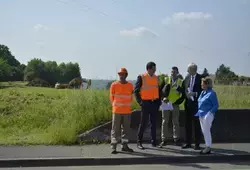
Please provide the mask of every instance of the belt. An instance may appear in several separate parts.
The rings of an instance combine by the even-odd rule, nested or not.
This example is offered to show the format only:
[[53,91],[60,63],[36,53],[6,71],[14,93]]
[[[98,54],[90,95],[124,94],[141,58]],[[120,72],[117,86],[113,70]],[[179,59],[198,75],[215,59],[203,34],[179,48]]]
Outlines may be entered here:
[[144,100],[142,101],[149,102],[154,102],[158,100],[159,99],[153,99],[151,100]]

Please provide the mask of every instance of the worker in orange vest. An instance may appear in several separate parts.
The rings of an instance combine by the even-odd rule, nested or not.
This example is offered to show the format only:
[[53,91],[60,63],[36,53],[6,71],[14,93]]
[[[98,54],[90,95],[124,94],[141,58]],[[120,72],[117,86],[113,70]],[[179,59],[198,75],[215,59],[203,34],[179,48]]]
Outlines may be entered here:
[[111,138],[111,142],[112,154],[116,154],[117,153],[116,148],[118,142],[118,138],[121,134],[122,150],[122,151],[129,152],[133,152],[133,150],[132,149],[128,147],[130,128],[131,112],[131,108],[133,96],[133,84],[125,80],[127,79],[128,73],[126,69],[127,68],[121,68],[119,72],[118,73],[120,80],[112,83],[110,89],[110,100],[112,104],[112,123]]
[[146,66],[147,72],[143,74],[138,76],[137,79],[135,86],[134,94],[137,101],[141,107],[141,119],[138,131],[137,142],[137,147],[140,149],[145,149],[142,145],[143,134],[145,130],[147,127],[149,117],[150,117],[151,129],[151,143],[153,147],[157,147],[156,134],[156,115],[158,114],[160,105],[161,105],[161,94],[159,88],[158,78],[155,74],[156,68],[156,64],[153,62],[148,62]]

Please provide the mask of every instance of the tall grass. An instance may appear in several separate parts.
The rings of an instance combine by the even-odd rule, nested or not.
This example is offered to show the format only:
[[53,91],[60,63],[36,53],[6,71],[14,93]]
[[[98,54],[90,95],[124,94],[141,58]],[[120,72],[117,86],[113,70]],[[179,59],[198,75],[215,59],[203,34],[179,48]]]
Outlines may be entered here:
[[[0,89],[0,144],[4,145],[11,144],[73,144],[76,142],[78,134],[110,120],[111,118],[111,106],[109,100],[109,95],[108,91],[102,90],[59,90],[46,88],[24,87],[10,87],[12,88]],[[250,87],[217,86],[215,89],[218,95],[220,104],[220,108],[250,108]],[[133,108],[139,108],[135,101]]]

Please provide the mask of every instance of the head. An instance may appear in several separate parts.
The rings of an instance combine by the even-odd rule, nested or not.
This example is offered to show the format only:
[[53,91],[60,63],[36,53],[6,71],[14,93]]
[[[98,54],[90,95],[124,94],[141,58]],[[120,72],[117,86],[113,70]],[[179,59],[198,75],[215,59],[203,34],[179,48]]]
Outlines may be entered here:
[[155,74],[156,70],[156,64],[153,62],[148,62],[146,66],[146,69],[149,75],[153,76]]
[[195,63],[192,63],[188,65],[188,70],[187,70],[190,75],[195,75],[197,72],[198,67],[197,66]]
[[173,66],[171,72],[171,76],[175,78],[176,78],[179,73],[178,68],[179,67]]
[[127,69],[125,68],[121,68],[119,72],[118,73],[120,81],[126,81],[126,79],[128,75]]
[[211,78],[207,77],[206,78],[202,78],[202,82],[201,85],[203,90],[212,89],[213,87],[213,82]]

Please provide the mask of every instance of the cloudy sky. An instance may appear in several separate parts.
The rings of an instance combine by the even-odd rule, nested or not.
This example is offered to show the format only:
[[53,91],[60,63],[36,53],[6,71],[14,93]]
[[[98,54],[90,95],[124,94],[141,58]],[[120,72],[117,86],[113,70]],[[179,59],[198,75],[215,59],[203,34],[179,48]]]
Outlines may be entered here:
[[169,73],[172,66],[178,66],[182,74],[186,74],[187,65],[191,62],[195,62],[201,71],[206,67],[208,71],[214,73],[217,67],[223,63],[231,67],[236,73],[250,76],[249,66],[250,62],[250,0],[128,0],[7,0],[0,0],[0,14],[1,18],[0,35],[0,44],[7,45],[19,61],[26,64],[31,59],[35,57],[45,60],[54,60],[59,63],[72,61],[80,64],[82,76],[88,78],[99,78],[108,79],[115,78],[117,70],[121,67],[126,67],[129,72],[129,79],[135,79],[137,75],[145,71],[145,66],[148,61],[154,61],[157,65],[157,73]]

